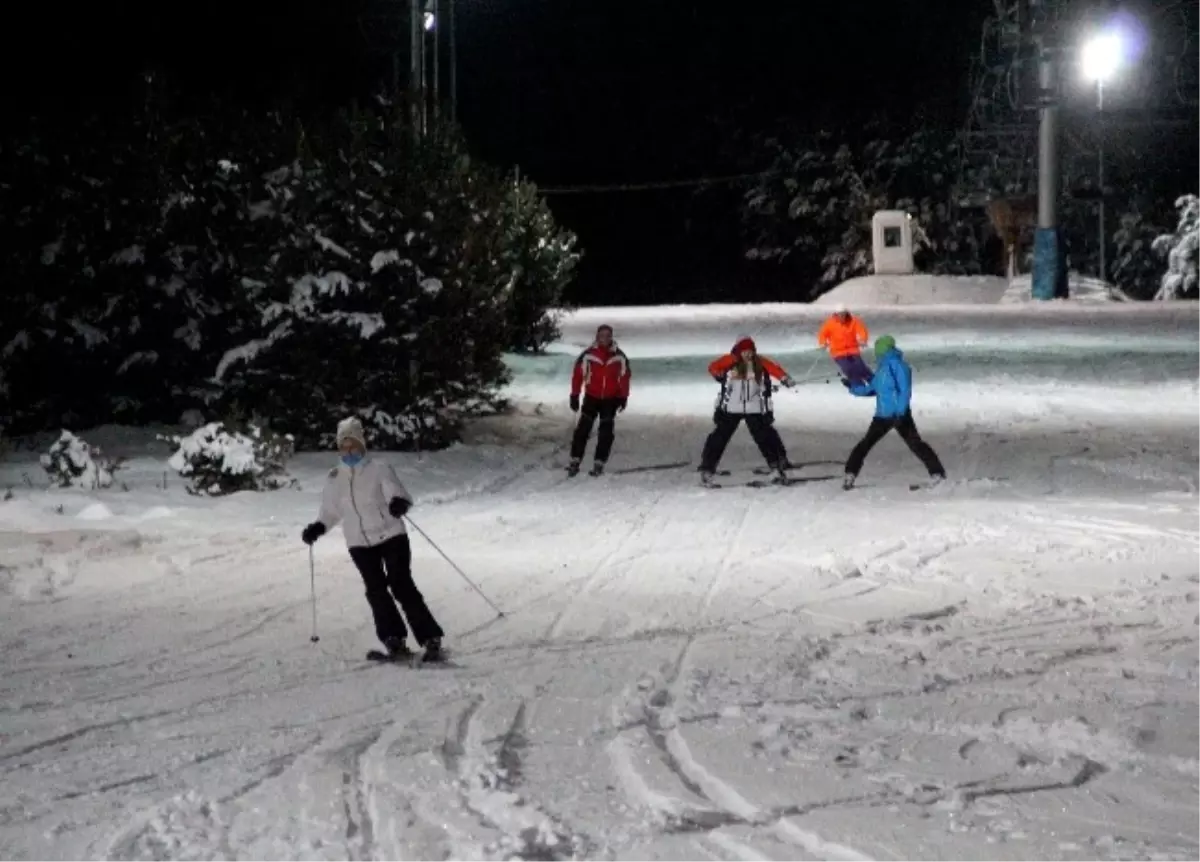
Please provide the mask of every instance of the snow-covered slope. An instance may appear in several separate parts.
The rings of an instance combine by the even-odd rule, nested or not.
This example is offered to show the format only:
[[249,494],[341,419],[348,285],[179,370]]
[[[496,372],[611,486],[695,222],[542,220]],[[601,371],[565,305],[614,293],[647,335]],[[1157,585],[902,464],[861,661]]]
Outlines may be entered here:
[[896,305],[959,305],[996,304],[1008,288],[1008,279],[994,276],[954,276],[923,274],[908,275],[871,275],[854,278],[842,283],[815,300],[813,304],[824,307],[840,304],[857,307]]
[[[1103,280],[1071,271],[1068,280],[1069,301],[1085,302],[1128,302],[1133,301],[1115,286]],[[1032,274],[1023,274],[1014,278],[1000,299],[1001,303],[1025,303],[1032,302]]]
[[[993,276],[956,276],[923,274],[908,275],[871,275],[849,279],[813,301],[813,305],[824,309],[840,304],[855,308],[893,306],[955,306],[994,305],[998,303],[1031,303],[1031,274],[1020,275],[1012,280]],[[1130,300],[1119,289],[1098,279],[1073,272],[1069,276],[1069,304],[1076,302],[1091,303]]]
[[[824,312],[793,307],[595,310],[572,316],[558,354],[516,363],[519,415],[477,423],[469,444],[439,453],[388,456],[418,498],[413,519],[507,612],[498,619],[432,547],[414,535],[414,573],[454,652],[452,666],[417,671],[362,662],[374,639],[361,585],[336,531],[314,546],[319,643],[310,644],[309,559],[298,532],[315,512],[328,454],[302,454],[291,466],[299,488],[213,500],[188,496],[149,433],[102,428],[82,435],[114,457],[130,456],[108,490],[44,489],[35,451],[19,451],[0,465],[12,497],[0,504],[0,855],[6,858],[517,858],[532,859],[1197,858],[1197,760],[1198,334],[1195,314],[1116,305],[1094,308],[896,309],[867,323],[896,332],[917,370],[916,418],[954,480],[938,491],[909,491],[921,469],[896,438],[880,443],[851,494],[834,481],[871,408],[819,378],[778,399],[777,423],[805,482],[788,488],[700,490],[694,471],[714,395],[703,364],[745,329],[803,373],[799,360]],[[560,469],[569,422],[565,368],[602,317],[631,354],[635,378],[608,477],[565,480]],[[749,480],[758,455],[741,431],[724,458],[731,483]]]

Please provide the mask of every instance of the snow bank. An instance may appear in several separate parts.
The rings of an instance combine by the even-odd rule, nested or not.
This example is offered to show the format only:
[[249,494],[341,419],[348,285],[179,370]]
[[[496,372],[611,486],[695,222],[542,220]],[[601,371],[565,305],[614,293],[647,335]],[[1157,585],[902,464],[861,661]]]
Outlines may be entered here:
[[[887,306],[960,306],[1028,303],[1034,301],[1031,296],[1032,274],[1019,275],[1011,281],[997,276],[957,276],[915,274],[911,275],[872,275],[847,280],[811,303],[823,309],[842,304],[852,308]],[[1131,299],[1114,286],[1102,280],[1072,272],[1069,276],[1069,302],[1078,301],[1088,303],[1120,301],[1127,302]]]
[[853,308],[887,305],[984,305],[998,303],[1009,287],[1006,278],[991,276],[953,276],[922,274],[907,275],[873,275],[854,278],[842,283],[813,302],[815,306],[828,307],[843,304]]
[[[1068,276],[1069,294],[1068,302],[1076,301],[1088,303],[1099,302],[1128,302],[1133,301],[1117,287],[1103,280],[1071,271]],[[1023,274],[1014,278],[1001,298],[999,302],[1007,304],[1032,302],[1032,274]]]

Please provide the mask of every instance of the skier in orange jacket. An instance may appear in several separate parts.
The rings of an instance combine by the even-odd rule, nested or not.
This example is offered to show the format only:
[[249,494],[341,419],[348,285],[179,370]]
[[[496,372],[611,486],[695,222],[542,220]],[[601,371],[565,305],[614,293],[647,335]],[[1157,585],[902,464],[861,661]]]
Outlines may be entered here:
[[873,375],[872,371],[862,358],[860,350],[868,344],[869,331],[861,320],[850,313],[845,306],[839,304],[831,317],[827,319],[818,332],[818,346],[827,349],[843,376],[852,384],[870,381]]

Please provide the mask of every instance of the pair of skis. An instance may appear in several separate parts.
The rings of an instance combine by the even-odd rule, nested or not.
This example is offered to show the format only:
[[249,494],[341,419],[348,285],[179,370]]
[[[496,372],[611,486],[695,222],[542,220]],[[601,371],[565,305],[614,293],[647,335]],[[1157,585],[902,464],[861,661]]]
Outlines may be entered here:
[[372,649],[366,653],[366,659],[373,662],[407,666],[413,669],[418,669],[427,664],[434,665],[447,665],[448,661],[444,653],[434,659],[426,659],[424,651],[398,656],[394,656],[382,651]]
[[[768,479],[757,479],[741,483],[726,484],[718,482],[713,479],[702,480],[702,487],[716,489],[727,487],[749,487],[756,488],[779,487],[786,487],[839,478],[833,475],[826,475],[794,477],[767,467],[756,467],[752,472],[757,476],[772,477]],[[718,477],[727,477],[732,475],[732,471],[726,470],[719,470],[713,476]],[[794,470],[803,465],[795,465]]]

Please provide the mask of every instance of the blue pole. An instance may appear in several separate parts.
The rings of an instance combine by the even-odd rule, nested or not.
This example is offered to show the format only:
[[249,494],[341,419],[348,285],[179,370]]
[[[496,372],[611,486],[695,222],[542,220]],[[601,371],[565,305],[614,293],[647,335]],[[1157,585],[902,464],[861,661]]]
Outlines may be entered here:
[[1051,300],[1056,298],[1060,267],[1060,250],[1057,220],[1057,204],[1059,181],[1059,172],[1057,146],[1059,115],[1057,61],[1054,49],[1043,36],[1039,41],[1039,151],[1038,174],[1038,222],[1034,240],[1034,254],[1031,293],[1033,300]]

